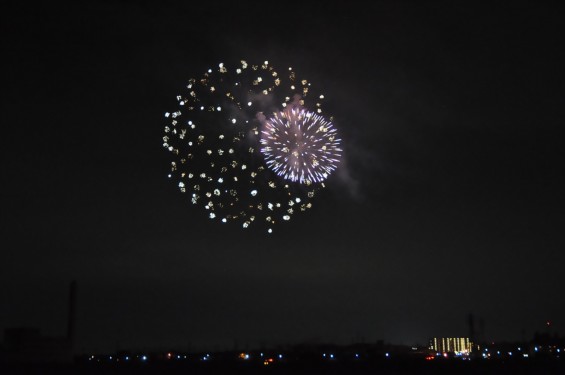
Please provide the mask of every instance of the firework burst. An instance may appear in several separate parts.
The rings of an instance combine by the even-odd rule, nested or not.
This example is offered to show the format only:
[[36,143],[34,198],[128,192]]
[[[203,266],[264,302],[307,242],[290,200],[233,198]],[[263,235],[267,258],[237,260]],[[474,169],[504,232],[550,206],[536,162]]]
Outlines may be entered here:
[[[261,64],[249,64],[245,60],[233,65],[220,63],[215,69],[209,69],[199,78],[189,80],[183,93],[177,96],[178,109],[164,114],[167,120],[162,144],[172,155],[169,177],[183,193],[188,194],[192,203],[203,208],[210,219],[225,223],[237,220],[244,228],[257,224],[265,226],[270,233],[274,224],[290,220],[293,215],[311,208],[313,199],[329,174],[336,168],[340,157],[339,140],[330,118],[322,117],[323,95],[315,93],[309,80],[299,78],[292,68],[279,71],[266,61]],[[315,113],[306,109],[315,107]]]
[[322,182],[335,170],[340,159],[342,150],[339,148],[340,140],[337,136],[337,132],[332,123],[320,115],[298,108],[289,108],[276,114],[265,122],[262,132],[261,143],[264,147],[260,150],[265,156],[267,166],[280,176],[288,180],[306,184]]

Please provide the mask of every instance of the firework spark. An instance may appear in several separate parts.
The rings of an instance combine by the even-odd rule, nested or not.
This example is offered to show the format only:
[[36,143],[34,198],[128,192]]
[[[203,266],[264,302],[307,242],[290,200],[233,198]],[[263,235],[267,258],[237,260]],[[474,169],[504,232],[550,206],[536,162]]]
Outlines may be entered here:
[[323,116],[298,108],[288,108],[266,121],[262,133],[261,143],[264,147],[260,150],[265,156],[267,166],[280,176],[288,180],[307,184],[321,182],[325,180],[337,168],[341,155],[341,150],[339,146],[341,140],[337,136],[337,131],[331,122],[326,120]]
[[[168,121],[163,138],[163,146],[173,155],[169,176],[183,193],[189,194],[191,203],[204,208],[207,217],[225,223],[238,220],[245,229],[252,224],[263,223],[271,234],[273,224],[291,219],[292,215],[310,208],[317,191],[324,186],[323,182],[338,164],[341,152],[339,139],[330,116],[327,120],[322,114],[323,94],[313,95],[314,89],[308,80],[299,78],[293,69],[278,71],[267,60],[261,64],[250,64],[243,60],[233,66],[221,63],[214,69],[209,69],[200,78],[188,80],[185,92],[177,96],[178,109],[164,114]],[[316,113],[306,110],[316,107]]]

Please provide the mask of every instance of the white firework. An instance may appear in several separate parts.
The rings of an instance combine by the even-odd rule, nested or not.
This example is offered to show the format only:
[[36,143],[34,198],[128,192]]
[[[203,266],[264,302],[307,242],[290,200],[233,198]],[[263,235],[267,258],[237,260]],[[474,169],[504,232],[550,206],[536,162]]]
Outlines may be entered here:
[[261,136],[262,152],[268,167],[280,176],[291,181],[306,184],[323,182],[336,169],[341,157],[340,139],[338,138],[337,131],[333,124],[322,116],[301,108],[294,107],[285,109],[264,122]]
[[[201,207],[209,219],[224,223],[239,222],[243,228],[258,225],[266,225],[269,234],[274,224],[290,220],[296,214],[310,209],[317,191],[325,186],[322,182],[335,169],[340,157],[339,140],[331,123],[322,116],[324,98],[308,80],[298,76],[293,68],[278,70],[267,61],[259,64],[250,64],[242,60],[233,64],[219,64],[217,68],[211,68],[198,78],[189,78],[185,90],[177,96],[178,107],[173,111],[165,113],[167,123],[164,130],[163,147],[171,154],[169,177],[194,205]],[[267,134],[261,115],[271,113],[274,117],[267,121]],[[289,152],[283,157],[284,139]],[[298,108],[315,108],[315,114]],[[284,133],[286,125],[293,129],[292,133]]]

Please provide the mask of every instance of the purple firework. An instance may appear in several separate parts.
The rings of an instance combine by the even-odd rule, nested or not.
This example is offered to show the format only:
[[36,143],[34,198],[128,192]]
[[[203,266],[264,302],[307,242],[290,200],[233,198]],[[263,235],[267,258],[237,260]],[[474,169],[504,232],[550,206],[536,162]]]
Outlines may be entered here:
[[308,111],[303,108],[288,108],[265,121],[261,134],[262,153],[268,167],[280,176],[288,180],[305,184],[319,183],[325,180],[336,169],[341,157],[340,139],[332,123],[320,115]]

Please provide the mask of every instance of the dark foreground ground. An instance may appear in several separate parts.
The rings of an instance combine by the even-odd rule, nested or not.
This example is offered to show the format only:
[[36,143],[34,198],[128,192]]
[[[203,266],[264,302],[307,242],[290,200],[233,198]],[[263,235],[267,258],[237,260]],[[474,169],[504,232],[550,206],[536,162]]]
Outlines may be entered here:
[[565,364],[561,362],[513,362],[469,361],[439,362],[434,363],[426,362],[394,362],[390,361],[381,363],[296,363],[288,364],[282,363],[266,366],[258,364],[223,363],[208,363],[185,365],[156,363],[136,364],[120,364],[88,365],[84,364],[68,365],[9,365],[0,366],[0,374],[4,375],[39,374],[76,375],[101,374],[138,374],[142,375],[163,374],[184,374],[189,375],[224,374],[249,375],[262,374],[284,375],[289,374],[308,375],[327,374],[376,375],[433,374],[485,374],[489,375],[500,374],[565,374]]

